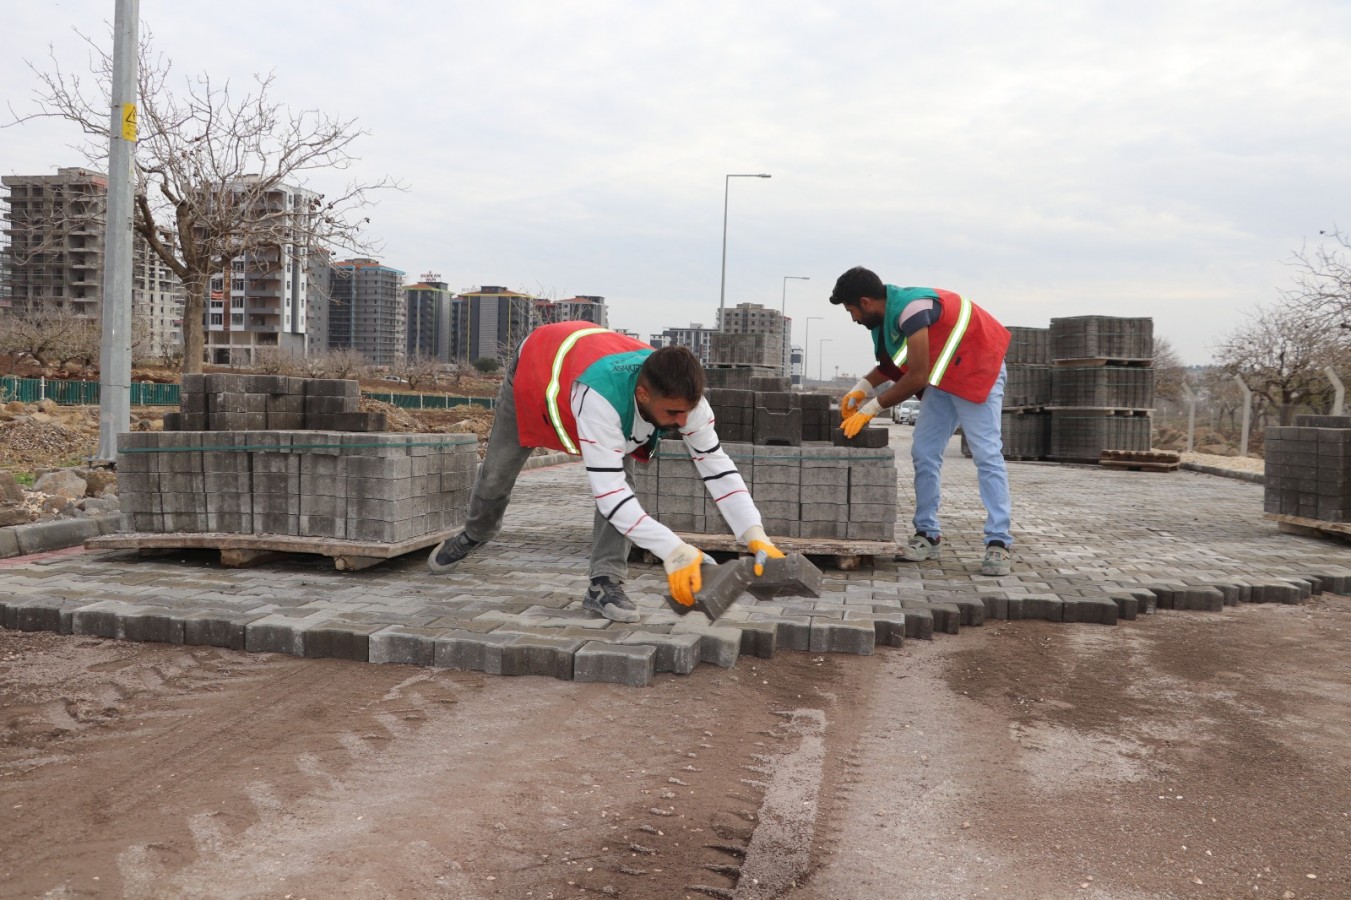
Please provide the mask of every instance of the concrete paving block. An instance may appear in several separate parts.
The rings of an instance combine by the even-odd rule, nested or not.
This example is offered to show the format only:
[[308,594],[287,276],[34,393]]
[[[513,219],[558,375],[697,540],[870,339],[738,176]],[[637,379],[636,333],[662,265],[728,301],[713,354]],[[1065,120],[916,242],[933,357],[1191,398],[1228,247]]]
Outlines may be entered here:
[[308,658],[333,658],[369,662],[369,636],[385,627],[377,622],[368,624],[337,621],[330,621],[318,624],[304,632],[304,656]]
[[372,663],[429,666],[433,665],[435,652],[435,642],[446,634],[444,629],[397,625],[392,625],[371,633],[368,637],[368,661]]
[[503,649],[521,638],[518,633],[497,632],[477,633],[469,630],[457,629],[448,632],[436,639],[433,665],[439,668],[479,671],[498,675],[502,674]]
[[185,643],[184,615],[178,611],[152,606],[141,606],[128,609],[118,615],[118,639],[130,641],[167,643],[180,645]]
[[984,607],[984,614],[986,619],[1002,621],[1008,619],[1008,599],[1006,595],[990,594],[979,597]]
[[502,646],[501,674],[509,676],[539,675],[563,680],[572,680],[574,676],[575,654],[588,642],[582,639],[551,638],[531,635],[520,635],[516,641]]
[[1021,598],[1021,618],[1029,620],[1063,621],[1063,601],[1058,597],[1051,595],[1033,595]]
[[1174,595],[1174,608],[1181,610],[1192,610],[1217,612],[1222,610],[1225,604],[1225,595],[1220,589],[1213,587],[1198,587],[1194,586]]
[[573,658],[573,680],[580,682],[594,682],[620,684],[628,686],[643,687],[651,685],[655,672],[656,647],[649,645],[628,645],[597,641],[589,641],[577,650]]
[[249,624],[267,616],[260,613],[243,613],[208,610],[191,612],[184,617],[184,644],[214,646],[240,651],[246,648],[246,629]]
[[815,653],[835,652],[859,655],[872,655],[876,642],[876,632],[874,624],[868,621],[845,621],[832,618],[812,617],[810,621],[809,651]]
[[97,520],[87,519],[59,519],[16,527],[15,535],[21,555],[26,555],[77,546],[100,533]]
[[30,597],[11,599],[4,601],[3,624],[6,629],[27,632],[49,632],[69,635],[73,633],[73,610],[87,605],[84,601],[55,598],[42,598]]
[[249,652],[267,652],[278,653],[299,657],[304,657],[304,632],[308,626],[314,623],[302,618],[273,613],[248,623],[245,627],[245,640],[244,649]]
[[672,634],[697,634],[700,638],[700,661],[726,668],[733,666],[740,652],[742,630],[732,626],[719,626],[700,622],[696,620],[685,619],[672,626]]
[[[701,570],[702,583],[699,591],[695,593],[693,609],[705,614],[710,621],[716,621],[744,592],[754,578],[752,558],[741,558],[719,565],[705,562]],[[685,607],[668,594],[666,600],[669,607],[678,614],[685,615],[692,607]]]
[[755,598],[762,601],[781,596],[820,597],[823,577],[821,571],[800,552],[791,552],[781,559],[766,559],[762,575],[754,577],[746,589]]
[[1081,623],[1115,625],[1118,617],[1118,607],[1115,601],[1110,599],[1066,598],[1062,600],[1062,621],[1068,623]]
[[935,603],[915,600],[901,599],[902,608],[909,614],[913,610],[927,610],[932,618],[934,630],[941,633],[954,634],[959,633],[961,622],[961,611],[955,604],[940,602]]
[[104,600],[85,605],[73,611],[72,620],[72,634],[93,636],[111,639],[118,639],[118,616],[130,609],[129,605],[120,601]]
[[742,636],[740,655],[744,656],[768,659],[773,657],[777,644],[777,628],[772,623],[762,622],[741,621],[743,622],[730,623],[741,630]]
[[1137,618],[1139,605],[1139,600],[1133,594],[1122,592],[1111,594],[1110,599],[1117,605],[1117,614],[1119,619],[1133,620]]
[[753,613],[750,622],[767,622],[776,628],[776,647],[785,650],[807,651],[810,647],[811,635],[811,617],[807,615],[775,614],[759,614]]
[[1126,592],[1137,598],[1138,604],[1137,609],[1139,614],[1147,615],[1154,614],[1158,608],[1157,603],[1157,595],[1151,590],[1143,587],[1129,590]]
[[1217,583],[1208,585],[1220,591],[1223,597],[1223,604],[1226,606],[1232,606],[1237,605],[1240,601],[1240,590],[1238,584],[1228,583]]
[[[925,606],[920,606],[901,607],[904,619],[904,637],[922,640],[933,640],[935,628],[933,612]],[[873,605],[874,614],[893,611],[896,607],[888,605],[879,609],[879,605]]]
[[876,645],[899,647],[903,645],[905,634],[905,616],[903,612],[881,613],[845,611],[844,622],[867,622],[874,628]]
[[19,545],[16,532],[18,528],[24,526],[11,526],[0,528],[0,559],[8,558],[20,555]]
[[[701,659],[700,645],[703,637],[694,633],[676,634],[656,634],[645,631],[634,631],[623,636],[618,643],[626,645],[645,645],[653,647],[655,651],[655,672],[662,673],[689,674],[699,663]],[[743,640],[742,654],[745,655],[745,645]]]

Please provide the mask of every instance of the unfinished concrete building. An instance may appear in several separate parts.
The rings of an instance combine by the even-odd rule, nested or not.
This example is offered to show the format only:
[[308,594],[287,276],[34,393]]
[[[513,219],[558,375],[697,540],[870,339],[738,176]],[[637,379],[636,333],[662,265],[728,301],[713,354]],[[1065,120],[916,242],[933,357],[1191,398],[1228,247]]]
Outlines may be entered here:
[[329,349],[352,349],[362,354],[372,365],[391,365],[406,355],[407,314],[403,283],[404,272],[367,257],[334,262],[331,267],[329,318]]

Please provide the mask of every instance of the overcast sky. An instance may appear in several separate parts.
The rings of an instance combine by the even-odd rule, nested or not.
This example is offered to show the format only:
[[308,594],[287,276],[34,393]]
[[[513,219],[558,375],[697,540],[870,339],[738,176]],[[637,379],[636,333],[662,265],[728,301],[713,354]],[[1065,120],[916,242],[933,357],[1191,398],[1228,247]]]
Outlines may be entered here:
[[[944,287],[968,295],[1008,325],[1047,326],[1052,316],[1148,315],[1189,364],[1209,361],[1211,348],[1256,305],[1273,303],[1293,283],[1288,256],[1324,229],[1351,224],[1351,5],[1343,0],[913,2],[505,0],[489,3],[401,0],[384,3],[141,0],[140,18],[182,76],[203,71],[243,86],[254,72],[275,71],[278,99],[360,119],[363,176],[398,178],[409,190],[385,195],[369,216],[384,262],[416,276],[435,271],[456,290],[492,283],[547,296],[604,295],[612,325],[648,335],[671,325],[714,324],[718,308],[725,173],[768,173],[772,179],[731,179],[725,302],[780,306],[787,274],[787,305],[798,344],[812,315],[808,367],[861,373],[870,351],[866,333],[826,301],[835,278],[850,265],[865,264],[893,284]],[[19,111],[28,108],[35,82],[22,58],[44,66],[48,43],[66,67],[81,68],[86,55],[73,26],[107,42],[114,0],[18,3],[5,2],[0,91]],[[40,123],[0,130],[0,173],[31,174],[85,162],[67,148],[79,139],[68,127]]]

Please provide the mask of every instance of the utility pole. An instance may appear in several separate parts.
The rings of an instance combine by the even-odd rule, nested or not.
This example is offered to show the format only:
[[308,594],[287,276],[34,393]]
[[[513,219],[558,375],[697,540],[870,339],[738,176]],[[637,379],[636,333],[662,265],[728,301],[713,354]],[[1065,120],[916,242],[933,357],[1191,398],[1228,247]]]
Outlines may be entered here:
[[99,443],[94,462],[114,465],[117,454],[117,435],[130,430],[133,233],[133,151],[137,136],[138,29],[139,0],[116,0],[114,26],[113,77],[111,88],[110,146],[104,254],[105,261],[102,306],[102,328],[100,362],[100,392]]

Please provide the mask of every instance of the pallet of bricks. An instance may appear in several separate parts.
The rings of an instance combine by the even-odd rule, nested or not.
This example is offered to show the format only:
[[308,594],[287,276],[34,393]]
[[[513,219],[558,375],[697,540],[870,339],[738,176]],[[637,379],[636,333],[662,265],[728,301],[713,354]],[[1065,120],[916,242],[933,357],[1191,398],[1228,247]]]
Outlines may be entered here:
[[1267,518],[1277,521],[1284,530],[1300,533],[1317,532],[1351,537],[1351,416],[1309,416],[1296,416],[1294,426],[1270,427],[1265,432],[1264,457],[1264,508]]
[[436,543],[462,523],[478,460],[477,439],[472,435],[391,434],[383,432],[384,415],[358,412],[359,387],[356,381],[229,375],[185,376],[180,413],[166,415],[168,431],[119,434],[117,470],[126,532],[93,540],[89,546],[107,549],[204,547],[241,552],[246,550],[309,552],[335,557],[341,568],[357,568]]
[[1153,330],[1151,318],[1124,318],[1101,316],[1053,318],[1049,328],[1051,360],[1050,444],[1048,458],[1056,461],[1100,463],[1104,451],[1126,451],[1149,454],[1152,439],[1151,416],[1154,399]]
[[[1011,339],[1005,358],[1006,378],[1001,418],[1002,454],[1008,460],[1032,461],[1049,459],[1050,452],[1051,417],[1047,409],[1051,402],[1051,388],[1052,372],[1049,328],[1009,327]],[[961,452],[968,457],[972,455],[964,433],[961,440]]]
[[[849,567],[870,556],[894,553],[894,532],[897,515],[896,464],[886,427],[867,427],[853,440],[844,439],[828,395],[788,392],[786,378],[756,375],[756,386],[772,390],[707,389],[706,396],[714,412],[719,439],[744,479],[762,515],[766,531],[784,550],[798,550]],[[707,550],[732,549],[736,543],[682,441],[665,441],[651,464],[637,468],[635,488],[644,507],[666,525]]]

